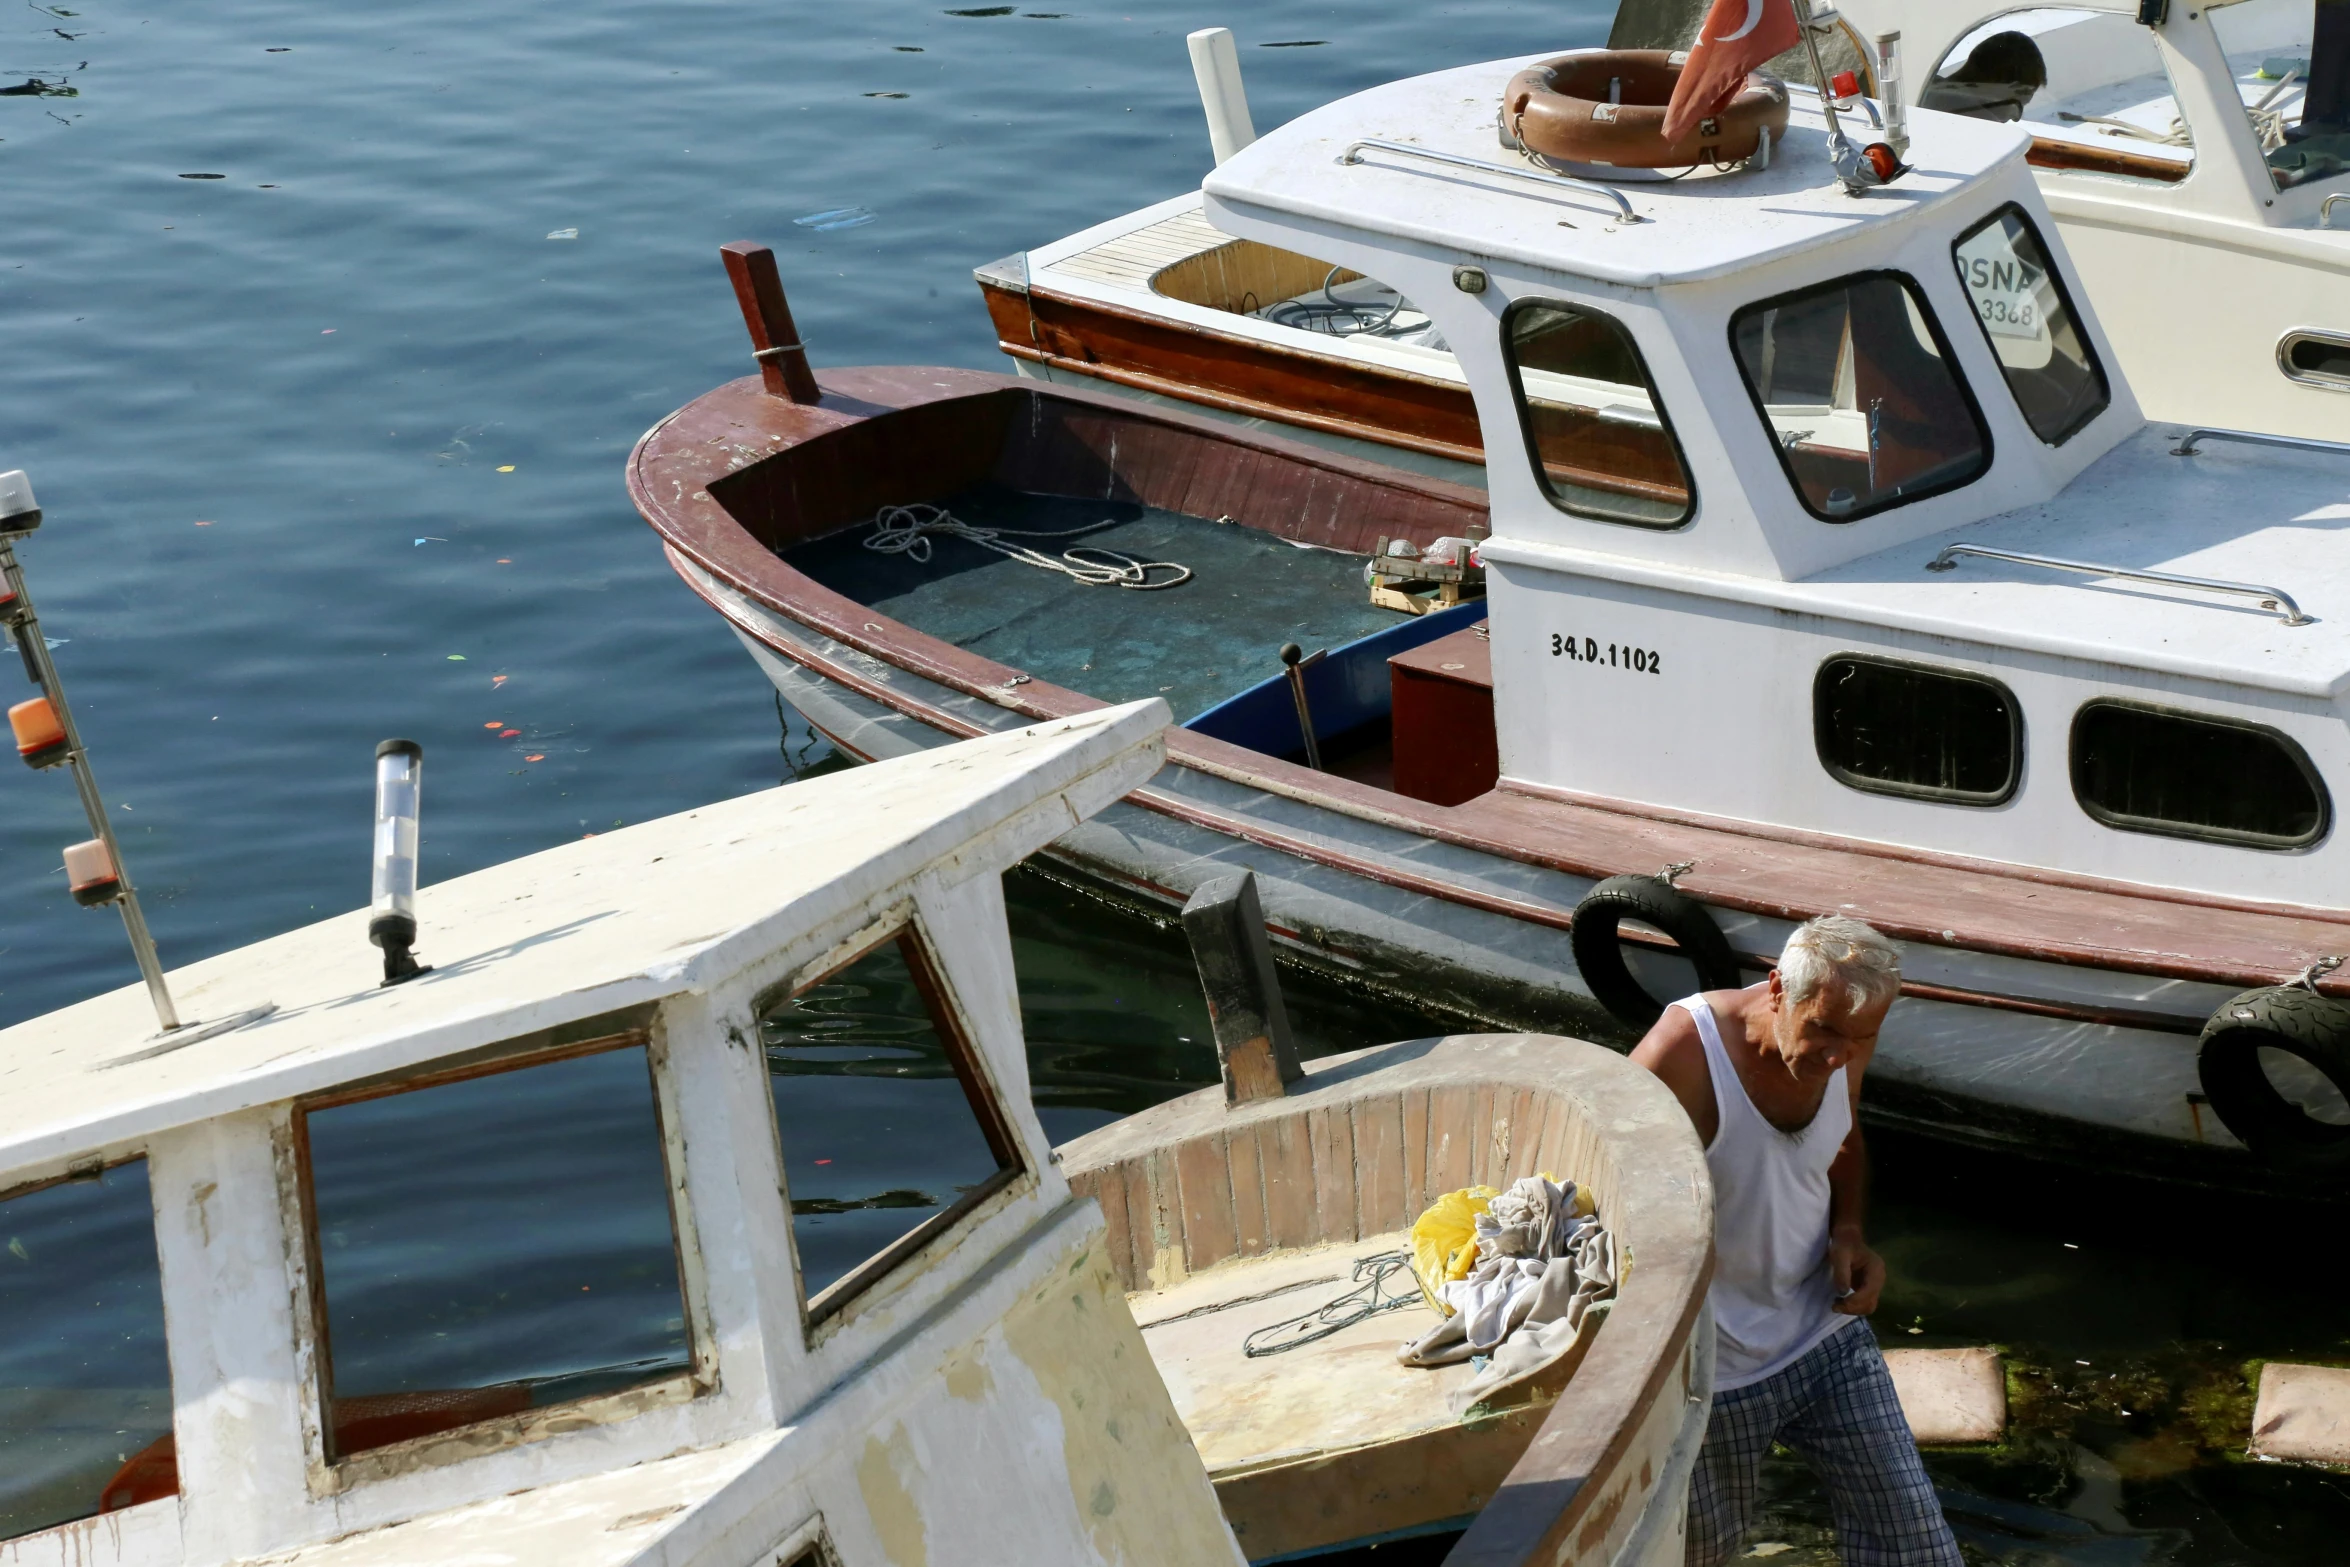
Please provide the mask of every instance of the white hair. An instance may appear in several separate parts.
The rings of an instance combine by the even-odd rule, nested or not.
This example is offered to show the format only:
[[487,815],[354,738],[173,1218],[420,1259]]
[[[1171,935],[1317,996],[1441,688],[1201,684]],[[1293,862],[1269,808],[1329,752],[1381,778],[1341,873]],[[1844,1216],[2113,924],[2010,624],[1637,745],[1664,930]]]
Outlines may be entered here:
[[1831,914],[1812,919],[1797,928],[1785,945],[1778,966],[1786,1001],[1799,1004],[1821,991],[1832,980],[1845,988],[1849,1012],[1856,1013],[1893,1001],[1900,983],[1900,953],[1894,944],[1866,923],[1848,916]]

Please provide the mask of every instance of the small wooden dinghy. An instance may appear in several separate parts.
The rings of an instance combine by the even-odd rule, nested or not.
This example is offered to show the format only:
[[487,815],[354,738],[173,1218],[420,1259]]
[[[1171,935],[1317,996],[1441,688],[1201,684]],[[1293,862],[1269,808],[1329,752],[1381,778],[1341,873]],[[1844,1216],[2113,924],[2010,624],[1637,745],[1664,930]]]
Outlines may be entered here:
[[[1472,1035],[1400,1043],[1311,1062],[1284,1095],[1228,1105],[1221,1087],[1194,1093],[1093,1132],[1060,1150],[1072,1190],[1102,1202],[1111,1263],[1245,1552],[1255,1562],[1468,1525],[1454,1560],[1678,1564],[1685,1490],[1709,1408],[1712,1352],[1704,1299],[1713,1255],[1711,1188],[1687,1116],[1651,1076],[1597,1045],[1551,1035]],[[1539,1170],[1583,1184],[1615,1238],[1623,1278],[1609,1314],[1555,1361],[1507,1385],[1483,1387],[1470,1364],[1418,1370],[1399,1363],[1397,1350],[1436,1322],[1425,1303],[1376,1314],[1282,1354],[1246,1355],[1245,1340],[1355,1288],[1358,1261],[1408,1247],[1412,1221],[1440,1194],[1477,1184],[1500,1187]],[[1408,1271],[1393,1285],[1418,1302]],[[1457,1410],[1464,1389],[1483,1396]]]

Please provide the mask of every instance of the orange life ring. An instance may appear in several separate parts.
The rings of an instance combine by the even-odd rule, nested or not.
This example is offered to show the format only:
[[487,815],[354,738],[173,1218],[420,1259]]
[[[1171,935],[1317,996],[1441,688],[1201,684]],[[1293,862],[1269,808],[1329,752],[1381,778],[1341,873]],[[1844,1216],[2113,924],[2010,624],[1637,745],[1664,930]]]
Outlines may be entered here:
[[1765,133],[1776,143],[1788,124],[1789,100],[1786,85],[1773,78],[1751,73],[1729,106],[1672,142],[1663,136],[1663,119],[1686,55],[1662,50],[1590,50],[1553,58],[1522,70],[1509,81],[1503,99],[1503,123],[1515,140],[1529,151],[1563,162],[1624,168],[1677,168],[1701,164],[1724,165],[1752,157]]

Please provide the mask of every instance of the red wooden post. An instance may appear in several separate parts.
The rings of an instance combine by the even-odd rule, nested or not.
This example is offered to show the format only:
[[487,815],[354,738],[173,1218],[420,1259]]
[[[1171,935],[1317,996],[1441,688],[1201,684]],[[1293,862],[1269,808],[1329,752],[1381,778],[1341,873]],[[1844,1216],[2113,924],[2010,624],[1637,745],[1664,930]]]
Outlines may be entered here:
[[821,393],[792,318],[771,249],[747,240],[723,244],[721,252],[761,369],[766,392],[805,404],[818,403]]

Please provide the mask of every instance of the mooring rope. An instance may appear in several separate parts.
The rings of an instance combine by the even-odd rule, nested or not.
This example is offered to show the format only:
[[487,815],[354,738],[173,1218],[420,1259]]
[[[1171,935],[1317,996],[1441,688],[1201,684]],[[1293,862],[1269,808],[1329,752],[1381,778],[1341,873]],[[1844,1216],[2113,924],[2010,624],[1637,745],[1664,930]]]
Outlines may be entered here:
[[[1190,567],[1172,561],[1147,561],[1109,548],[1079,545],[1062,551],[1058,559],[1025,545],[1006,541],[1019,538],[1058,539],[1095,531],[1102,523],[1056,532],[986,528],[964,522],[940,506],[918,504],[885,506],[875,515],[873,530],[863,541],[864,548],[885,554],[901,554],[918,563],[928,563],[932,554],[931,536],[959,537],[1025,565],[1062,574],[1084,585],[1107,585],[1136,590],[1156,590],[1178,586],[1194,576]],[[1170,571],[1174,576],[1153,580],[1151,572]]]
[[1244,1356],[1258,1358],[1294,1349],[1332,1335],[1380,1313],[1420,1303],[1423,1298],[1415,1281],[1408,1293],[1389,1294],[1388,1284],[1398,1273],[1411,1277],[1412,1253],[1400,1250],[1361,1258],[1353,1265],[1355,1288],[1299,1316],[1255,1330],[1243,1342]]

